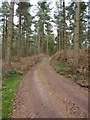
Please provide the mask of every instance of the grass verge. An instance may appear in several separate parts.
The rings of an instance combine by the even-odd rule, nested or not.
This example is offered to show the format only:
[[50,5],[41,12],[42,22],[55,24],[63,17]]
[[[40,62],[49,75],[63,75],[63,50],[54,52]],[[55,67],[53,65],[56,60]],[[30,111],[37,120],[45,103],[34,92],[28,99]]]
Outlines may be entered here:
[[61,75],[67,76],[66,77],[71,79],[75,81],[73,82],[75,82],[81,86],[82,87],[84,87],[89,88],[88,81],[88,73],[83,74],[85,73],[79,73],[76,75],[73,74],[72,69],[72,68],[67,66],[67,63],[64,62],[60,60],[58,61],[53,60],[52,62],[51,60],[51,64],[55,71]]
[[31,68],[32,67],[39,62],[45,57],[47,56],[43,54],[38,54],[40,55],[36,55],[31,57],[22,58],[22,57],[18,59],[17,57],[12,58],[13,60],[12,65],[8,70],[6,69],[4,70],[3,68],[3,75],[2,73],[3,78],[3,82],[2,93],[2,102],[3,100],[2,105],[2,118],[9,118],[9,117],[12,112],[13,108],[12,104],[14,99],[17,86],[19,82],[23,75],[27,73]]
[[52,64],[51,64],[55,71],[56,69],[57,73],[61,74],[62,75],[67,75],[71,73],[72,72],[70,68],[66,66],[66,64],[64,62],[60,61],[53,61]]
[[2,118],[8,118],[9,117],[11,112],[12,112],[12,106],[13,108],[12,103],[15,96],[16,88],[19,82],[22,77],[21,75],[17,75],[17,76],[3,80],[2,93]]

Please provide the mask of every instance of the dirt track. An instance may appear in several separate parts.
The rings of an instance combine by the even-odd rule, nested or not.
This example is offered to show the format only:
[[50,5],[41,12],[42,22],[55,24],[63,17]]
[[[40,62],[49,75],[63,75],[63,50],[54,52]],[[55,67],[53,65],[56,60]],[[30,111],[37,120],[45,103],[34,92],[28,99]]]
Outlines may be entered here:
[[44,62],[43,62],[41,63],[40,63],[34,67],[24,76],[20,83],[18,87],[16,96],[15,100],[13,104],[13,109],[12,118],[86,118],[88,114],[88,94],[87,90],[84,90],[73,82],[73,81],[67,79],[62,76],[58,75],[48,63]]

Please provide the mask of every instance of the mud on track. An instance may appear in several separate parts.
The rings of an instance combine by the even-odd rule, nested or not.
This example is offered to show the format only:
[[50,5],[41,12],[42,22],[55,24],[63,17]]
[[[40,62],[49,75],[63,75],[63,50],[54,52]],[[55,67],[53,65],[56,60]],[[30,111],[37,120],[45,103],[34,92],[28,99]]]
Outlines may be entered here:
[[88,115],[88,92],[85,90],[84,90],[72,81],[71,81],[66,78],[62,76],[57,74],[49,64],[45,62],[41,62],[34,67],[24,76],[19,85],[17,90],[16,97],[13,104],[13,112],[11,117],[14,118],[86,118]]

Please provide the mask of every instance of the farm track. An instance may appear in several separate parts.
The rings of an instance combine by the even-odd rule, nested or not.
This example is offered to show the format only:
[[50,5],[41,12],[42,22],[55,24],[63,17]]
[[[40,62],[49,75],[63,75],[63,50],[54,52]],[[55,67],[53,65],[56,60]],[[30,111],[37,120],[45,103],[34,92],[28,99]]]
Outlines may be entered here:
[[85,90],[72,81],[62,76],[57,74],[53,69],[48,62],[43,61],[43,62],[40,63],[34,66],[23,78],[18,86],[16,96],[13,105],[13,112],[11,116],[13,118],[87,118],[88,114],[88,92],[89,91]]

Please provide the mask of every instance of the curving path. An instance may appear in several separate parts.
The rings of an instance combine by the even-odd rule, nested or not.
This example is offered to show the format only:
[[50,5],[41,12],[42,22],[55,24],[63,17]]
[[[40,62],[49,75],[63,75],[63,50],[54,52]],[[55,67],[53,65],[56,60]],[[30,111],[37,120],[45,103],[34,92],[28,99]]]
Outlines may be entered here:
[[88,92],[80,87],[72,81],[62,76],[57,74],[50,65],[49,63],[45,62],[41,62],[35,66],[24,76],[19,85],[17,90],[16,97],[13,104],[13,112],[11,117],[14,118],[86,118],[88,115]]

